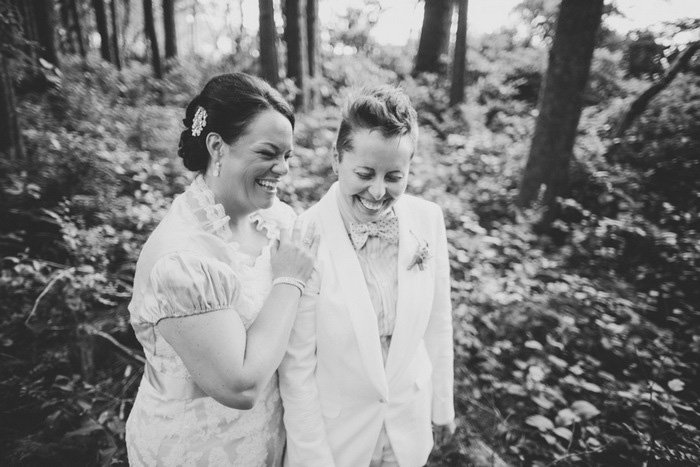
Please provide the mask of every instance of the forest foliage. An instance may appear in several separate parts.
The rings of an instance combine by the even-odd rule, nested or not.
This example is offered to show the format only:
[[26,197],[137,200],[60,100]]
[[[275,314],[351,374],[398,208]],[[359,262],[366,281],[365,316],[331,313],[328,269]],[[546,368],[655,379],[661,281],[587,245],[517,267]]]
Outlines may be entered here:
[[[629,38],[606,36],[596,50],[576,142],[568,195],[559,199],[559,215],[545,234],[532,229],[540,207],[516,209],[518,189],[535,122],[537,95],[546,64],[546,51],[506,30],[469,42],[466,104],[449,107],[449,82],[443,74],[411,75],[412,62],[402,49],[368,43],[367,34],[355,55],[326,53],[317,83],[322,99],[317,109],[298,115],[294,156],[280,196],[299,213],[319,199],[333,180],[330,155],[342,97],[353,85],[379,83],[398,83],[409,93],[418,111],[422,131],[407,191],[437,202],[446,212],[454,308],[458,433],[452,444],[432,454],[430,466],[491,465],[488,459],[474,459],[474,440],[484,441],[509,464],[527,466],[688,466],[700,464],[700,288],[700,63],[697,57],[650,105],[619,142],[609,136],[630,102],[652,82],[654,74],[629,75]],[[154,78],[149,64],[132,61],[120,70],[96,57],[64,57],[60,83],[44,92],[27,92],[18,97],[27,160],[0,160],[0,254],[3,263],[0,278],[0,462],[4,465],[126,465],[124,427],[140,378],[143,359],[127,318],[135,261],[147,236],[191,178],[175,155],[184,106],[210,76],[233,69],[257,73],[255,62],[243,52],[215,61],[192,57],[170,63],[162,80]],[[284,80],[278,86],[292,101],[295,84]]]

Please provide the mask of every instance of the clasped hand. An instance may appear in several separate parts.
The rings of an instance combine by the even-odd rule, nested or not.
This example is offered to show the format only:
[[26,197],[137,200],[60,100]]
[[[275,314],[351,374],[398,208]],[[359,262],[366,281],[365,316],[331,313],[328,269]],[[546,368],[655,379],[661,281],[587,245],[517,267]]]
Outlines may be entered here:
[[273,278],[284,277],[289,277],[297,279],[303,282],[307,281],[312,272],[320,241],[320,237],[315,234],[315,225],[311,223],[302,237],[302,222],[297,219],[291,232],[287,229],[280,229],[280,238],[273,247],[271,251],[271,266]]

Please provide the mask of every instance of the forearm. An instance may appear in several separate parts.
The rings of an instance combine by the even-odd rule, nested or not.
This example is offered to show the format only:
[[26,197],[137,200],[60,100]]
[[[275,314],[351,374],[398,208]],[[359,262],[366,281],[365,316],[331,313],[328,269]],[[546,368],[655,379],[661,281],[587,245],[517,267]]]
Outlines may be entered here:
[[261,389],[269,380],[277,369],[284,356],[287,346],[299,303],[300,293],[296,287],[286,284],[279,284],[272,287],[271,291],[256,319],[247,332],[245,354],[242,364],[241,373],[251,386]]
[[444,222],[440,213],[440,221],[435,246],[436,275],[434,284],[435,290],[430,319],[425,336],[426,345],[433,368],[433,406],[432,411],[433,421],[438,424],[444,424],[450,422],[454,417],[453,387],[454,381],[454,373],[453,366],[454,358],[450,274],[446,232]]
[[[317,362],[316,356],[317,346],[316,332],[317,292],[310,292],[302,297],[285,356],[279,369],[280,380],[280,389],[285,409],[284,419],[287,430],[287,459],[290,467],[332,467],[334,462],[326,434],[315,377]],[[318,290],[318,284],[313,284],[313,279],[310,284],[312,290]]]

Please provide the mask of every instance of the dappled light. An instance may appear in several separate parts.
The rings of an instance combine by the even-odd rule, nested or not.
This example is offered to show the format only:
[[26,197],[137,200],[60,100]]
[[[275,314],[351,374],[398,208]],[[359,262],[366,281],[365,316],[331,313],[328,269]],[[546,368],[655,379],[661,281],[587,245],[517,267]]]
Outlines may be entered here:
[[[152,35],[141,2],[104,0],[101,24],[92,1],[28,2],[0,0],[3,45],[0,111],[0,259],[0,464],[22,466],[127,465],[125,426],[143,373],[144,355],[128,320],[136,260],[148,236],[193,178],[177,155],[186,106],[211,77],[238,70],[267,79],[295,109],[294,151],[276,195],[300,214],[320,200],[337,178],[331,166],[343,99],[359,85],[395,84],[406,91],[419,116],[418,148],[411,162],[407,193],[435,202],[443,210],[447,231],[454,329],[456,434],[450,443],[433,449],[427,466],[700,466],[700,88],[700,24],[696,9],[670,23],[622,30],[625,1],[613,8],[601,1],[571,49],[558,48],[573,36],[555,26],[562,7],[576,0],[516,2],[505,27],[457,36],[459,5],[467,12],[467,0],[440,2],[422,23],[392,25],[406,30],[406,44],[382,43],[372,29],[387,22],[381,0],[370,2],[370,14],[351,8],[336,16],[319,0],[321,14],[306,10],[314,1],[269,1],[265,20],[256,2],[220,2],[193,0],[152,2]],[[576,90],[554,79],[553,50],[580,52],[582,41],[589,40],[590,54],[555,63],[581,85]],[[41,25],[40,4],[48,4],[55,38],[37,37]],[[162,6],[174,3],[173,23],[167,27]],[[420,37],[421,27],[443,34]],[[453,73],[453,63],[464,63],[461,76]],[[454,44],[460,36],[466,41],[465,52]],[[468,23],[479,22],[469,9]]]

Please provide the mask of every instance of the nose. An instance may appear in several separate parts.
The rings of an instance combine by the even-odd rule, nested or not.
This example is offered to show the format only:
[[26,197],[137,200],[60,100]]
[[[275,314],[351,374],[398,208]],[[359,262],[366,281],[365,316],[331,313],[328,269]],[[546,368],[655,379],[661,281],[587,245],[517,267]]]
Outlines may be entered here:
[[386,187],[383,178],[378,178],[374,180],[368,189],[369,192],[375,200],[379,200],[383,198],[386,192]]
[[289,171],[289,165],[288,160],[284,158],[281,158],[277,160],[272,169],[272,172],[280,176],[282,176],[286,175]]

